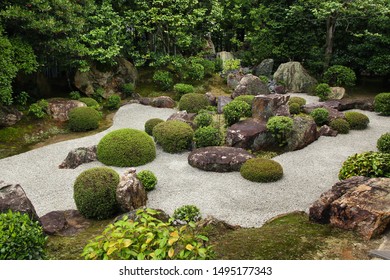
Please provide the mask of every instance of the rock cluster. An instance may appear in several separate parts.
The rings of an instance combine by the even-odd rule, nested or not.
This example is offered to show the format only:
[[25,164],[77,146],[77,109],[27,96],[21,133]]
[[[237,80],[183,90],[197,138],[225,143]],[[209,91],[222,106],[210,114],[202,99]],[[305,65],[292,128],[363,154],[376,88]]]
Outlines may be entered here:
[[60,169],[74,169],[78,167],[79,165],[97,160],[97,147],[95,144],[94,146],[88,147],[80,147],[70,151],[65,159],[59,166]]

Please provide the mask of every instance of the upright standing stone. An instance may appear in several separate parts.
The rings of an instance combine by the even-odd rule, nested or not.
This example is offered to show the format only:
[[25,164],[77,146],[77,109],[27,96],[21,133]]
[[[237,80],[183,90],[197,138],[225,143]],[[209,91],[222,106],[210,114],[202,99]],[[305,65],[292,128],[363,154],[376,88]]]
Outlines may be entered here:
[[271,78],[273,69],[274,61],[273,59],[264,59],[255,69],[255,75],[258,76],[265,76],[269,78]]
[[284,82],[287,92],[300,93],[308,93],[313,91],[317,83],[316,79],[310,76],[307,72],[299,62],[289,62],[280,65],[277,70],[273,75],[274,79],[278,82]]
[[128,169],[121,177],[121,179],[117,187],[116,194],[117,201],[123,211],[130,211],[141,207],[146,205],[147,199],[147,194],[142,184],[139,180],[136,175],[136,170],[133,168]]
[[290,116],[289,110],[288,101],[290,97],[285,95],[275,94],[271,94],[269,95],[259,95],[255,97],[252,106],[252,117],[260,120],[261,121],[266,123],[270,117],[275,116]]

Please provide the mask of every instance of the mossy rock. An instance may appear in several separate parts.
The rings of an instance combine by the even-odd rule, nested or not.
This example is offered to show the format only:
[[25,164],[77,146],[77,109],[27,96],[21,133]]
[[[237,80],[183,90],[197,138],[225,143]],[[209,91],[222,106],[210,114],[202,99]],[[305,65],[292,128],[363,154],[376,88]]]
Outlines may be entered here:
[[183,111],[184,110],[188,112],[186,113],[198,113],[200,109],[204,109],[210,105],[210,104],[207,98],[204,94],[188,93],[189,94],[184,94],[181,98],[179,102],[179,110]]
[[156,125],[153,130],[153,135],[157,143],[160,144],[164,151],[170,153],[179,153],[189,149],[191,147],[194,134],[193,130],[189,124],[175,120],[164,122]]
[[88,107],[78,107],[71,110],[70,109],[69,116],[69,126],[70,130],[77,132],[87,131],[97,129],[99,126],[99,122],[101,118],[101,116],[98,111],[92,108]]
[[109,133],[101,139],[97,147],[97,154],[98,160],[107,165],[123,167],[139,166],[150,162],[154,160],[156,156],[156,148],[153,140],[147,133],[135,129],[125,128],[123,129],[116,130]]
[[240,170],[241,176],[250,181],[257,182],[273,182],[278,180],[283,177],[283,169],[281,165],[275,161],[270,159],[257,158],[250,159],[243,164]]

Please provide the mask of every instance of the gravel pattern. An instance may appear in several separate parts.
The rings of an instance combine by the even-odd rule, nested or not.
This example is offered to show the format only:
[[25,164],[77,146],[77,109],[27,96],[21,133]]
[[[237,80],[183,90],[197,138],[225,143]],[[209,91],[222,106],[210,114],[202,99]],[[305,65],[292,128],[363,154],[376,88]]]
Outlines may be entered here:
[[[177,207],[187,204],[195,204],[201,211],[203,216],[212,215],[229,223],[249,227],[259,227],[272,217],[293,211],[307,211],[310,206],[320,195],[338,181],[338,172],[344,160],[352,154],[376,149],[376,141],[382,134],[390,131],[390,118],[379,116],[373,112],[361,111],[371,119],[368,129],[361,131],[352,130],[349,134],[335,137],[322,137],[304,149],[286,153],[275,158],[284,168],[284,177],[275,183],[255,183],[243,179],[238,172],[226,173],[219,173],[202,171],[190,166],[187,161],[188,152],[180,154],[167,154],[158,147],[156,160],[143,166],[137,167],[137,172],[146,169],[153,171],[159,180],[156,189],[148,194],[148,207],[159,208],[171,215]],[[128,127],[143,130],[145,122],[152,117],[166,119],[176,110],[155,108],[136,104],[130,104],[120,108],[114,119],[114,125],[109,129],[95,135],[54,144],[11,157],[0,160],[0,179],[8,182],[21,184],[34,205],[39,216],[54,210],[76,209],[73,199],[73,184],[77,176],[83,171],[92,167],[103,166],[98,161],[82,165],[75,169],[58,169],[58,165],[64,160],[70,150],[96,144],[107,132],[120,128]],[[316,102],[318,98],[301,94],[293,94],[305,98],[310,102]],[[121,175],[126,168],[115,168]]]

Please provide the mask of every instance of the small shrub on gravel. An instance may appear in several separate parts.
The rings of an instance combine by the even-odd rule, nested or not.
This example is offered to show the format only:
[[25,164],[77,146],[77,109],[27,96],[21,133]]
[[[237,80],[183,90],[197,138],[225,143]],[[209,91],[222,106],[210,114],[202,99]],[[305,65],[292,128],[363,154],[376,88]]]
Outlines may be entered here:
[[194,119],[194,123],[195,123],[197,127],[205,127],[211,125],[213,118],[211,114],[206,112],[205,112],[197,115]]
[[327,110],[324,108],[315,108],[310,114],[313,118],[315,122],[318,126],[321,126],[327,123],[328,122],[329,114],[328,110]]
[[375,111],[385,116],[390,116],[390,92],[388,93],[381,93],[375,96],[374,103],[374,107]]
[[273,182],[278,180],[283,177],[283,169],[281,165],[275,161],[270,159],[257,158],[253,158],[245,162],[241,167],[240,172],[242,176],[246,179],[250,181],[257,182]]
[[137,174],[137,178],[140,180],[146,191],[150,191],[154,189],[157,183],[157,178],[154,173],[148,170],[143,170]]
[[369,119],[366,115],[359,112],[346,112],[345,115],[345,117],[350,126],[350,129],[362,130],[367,128],[367,127],[369,123]]
[[151,136],[153,135],[152,132],[153,132],[153,128],[158,124],[163,122],[165,121],[159,118],[153,118],[146,121],[146,122],[144,126],[145,132]]
[[381,135],[379,139],[377,141],[377,147],[380,152],[385,153],[390,153],[390,133],[386,133],[382,135]]
[[288,137],[292,130],[293,126],[293,121],[291,118],[283,116],[274,116],[269,119],[266,126],[267,128],[275,139],[276,139],[279,144],[279,146],[283,146],[287,144],[287,141]]
[[101,117],[100,113],[96,110],[92,108],[88,107],[78,107],[71,110],[70,109],[69,116],[69,126],[70,130],[77,132],[79,132],[97,129],[99,126],[99,122],[101,118]]
[[201,127],[196,130],[194,134],[194,138],[195,144],[197,148],[211,146],[218,146],[221,144],[222,138],[219,129],[209,126],[205,126],[207,127]]
[[247,102],[243,101],[239,101],[233,100],[233,101],[227,104],[223,109],[223,113],[227,126],[230,126],[236,123],[243,117],[250,117],[251,113],[251,107]]
[[0,213],[0,260],[41,260],[46,258],[45,248],[47,239],[44,234],[41,225],[36,221],[32,221],[28,215],[18,212],[13,212],[9,209],[8,212]]
[[332,120],[329,125],[331,128],[337,131],[341,134],[348,134],[350,129],[350,125],[349,124],[346,120],[341,118],[337,118],[337,119]]
[[89,97],[85,97],[83,98],[77,99],[81,102],[85,103],[87,106],[88,107],[95,108],[93,109],[98,109],[100,108],[99,103],[94,99]]
[[242,96],[238,96],[233,100],[238,101],[243,101],[247,103],[251,106],[252,106],[253,102],[253,101],[255,97],[254,95],[240,95]]
[[320,101],[324,101],[328,100],[328,97],[331,92],[331,89],[329,85],[325,83],[320,83],[322,84],[318,84],[315,89],[315,95],[319,97],[320,99]]
[[121,101],[121,97],[118,95],[114,94],[109,96],[104,106],[110,110],[115,110],[119,108],[120,106]]
[[173,216],[174,219],[177,220],[184,222],[196,222],[200,220],[201,218],[201,214],[199,209],[194,205],[185,205],[175,209]]
[[163,123],[160,123],[155,126],[153,130],[153,135],[157,143],[160,144],[164,151],[170,153],[178,153],[188,149],[191,147],[193,138],[194,132],[190,125],[186,123],[175,120],[167,121]]
[[189,113],[197,113],[200,111],[199,110],[207,108],[210,104],[207,98],[204,94],[188,93],[189,94],[185,94],[180,98],[179,105],[179,110],[185,110]]
[[373,178],[380,177],[386,177],[390,178],[390,154],[370,151],[371,152],[367,152],[351,156],[343,163],[342,167],[339,172],[339,179],[342,180],[355,176],[364,176]]
[[301,106],[297,103],[291,103],[290,102],[289,107],[290,114],[294,114],[295,115],[300,113],[301,111]]
[[97,149],[97,154],[98,160],[107,165],[123,167],[131,167],[143,165],[154,160],[156,156],[156,148],[153,139],[146,133],[142,131],[134,129],[125,128],[113,131],[103,137],[98,144]]
[[182,95],[195,92],[194,91],[194,87],[192,85],[188,84],[179,83],[179,84],[174,85],[174,91],[179,94]]
[[324,81],[332,86],[345,86],[350,87],[355,85],[356,79],[356,75],[354,71],[348,67],[340,65],[333,65],[326,70],[324,74]]
[[300,97],[290,97],[289,102],[288,100],[288,104],[297,103],[301,106],[307,105],[306,104],[306,100],[304,98]]

